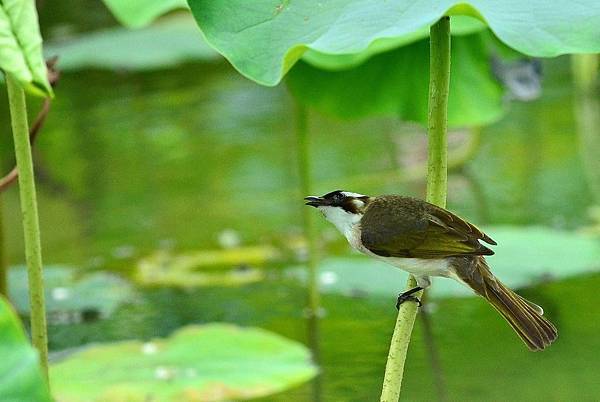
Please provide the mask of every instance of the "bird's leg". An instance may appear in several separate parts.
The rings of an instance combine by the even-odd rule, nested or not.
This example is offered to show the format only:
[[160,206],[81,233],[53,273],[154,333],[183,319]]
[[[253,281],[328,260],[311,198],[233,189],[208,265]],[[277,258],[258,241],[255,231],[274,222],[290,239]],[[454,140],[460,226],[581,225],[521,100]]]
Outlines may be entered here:
[[413,296],[413,294],[421,290],[423,290],[423,288],[419,286],[416,287],[411,289],[405,292],[399,294],[397,299],[396,308],[399,309],[400,305],[404,303],[406,301],[413,301],[417,303],[418,303],[419,308],[423,304],[421,302],[417,297]]

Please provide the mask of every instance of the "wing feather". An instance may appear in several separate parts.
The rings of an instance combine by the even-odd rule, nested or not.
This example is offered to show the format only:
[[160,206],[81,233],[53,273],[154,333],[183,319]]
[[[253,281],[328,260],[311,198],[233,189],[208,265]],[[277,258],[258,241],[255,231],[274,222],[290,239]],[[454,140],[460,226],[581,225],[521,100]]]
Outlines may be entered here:
[[497,244],[493,240],[474,225],[444,209],[420,200],[408,197],[396,196],[382,196],[376,198],[369,204],[361,221],[361,239],[364,246],[377,255],[389,257],[422,258],[441,258],[464,255],[493,255],[493,251],[479,242],[480,239],[489,244]]

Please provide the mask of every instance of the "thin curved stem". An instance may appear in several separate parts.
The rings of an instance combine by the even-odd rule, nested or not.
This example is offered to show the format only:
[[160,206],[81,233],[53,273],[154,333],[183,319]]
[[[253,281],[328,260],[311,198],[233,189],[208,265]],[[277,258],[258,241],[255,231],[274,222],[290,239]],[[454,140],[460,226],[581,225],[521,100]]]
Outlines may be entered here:
[[48,361],[47,338],[43,277],[40,235],[38,214],[31,149],[30,145],[25,96],[23,89],[17,80],[9,74],[6,74],[6,82],[8,95],[16,159],[19,172],[19,185],[25,244],[31,317],[31,333],[33,346],[38,350],[42,368],[47,380],[48,376]]
[[[429,140],[427,190],[427,201],[440,206],[445,206],[447,189],[447,109],[449,89],[450,61],[450,22],[449,17],[444,17],[430,28],[430,75],[429,98],[428,129]],[[407,351],[417,312],[417,303],[408,302],[401,305],[398,313],[387,361],[381,398],[381,402],[395,402],[399,400]],[[410,276],[407,285],[407,289],[415,288],[416,284],[414,277]],[[423,292],[418,292],[414,296],[421,297]]]

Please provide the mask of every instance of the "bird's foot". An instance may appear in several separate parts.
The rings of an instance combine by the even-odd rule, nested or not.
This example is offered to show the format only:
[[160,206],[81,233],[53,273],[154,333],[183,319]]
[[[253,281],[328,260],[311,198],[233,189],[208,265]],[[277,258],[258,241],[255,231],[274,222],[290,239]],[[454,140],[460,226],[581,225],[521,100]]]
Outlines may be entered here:
[[417,303],[419,308],[423,305],[419,298],[416,297],[411,295],[405,296],[402,294],[400,294],[397,299],[396,306],[397,310],[399,310],[401,304],[402,304],[407,301],[413,301]]
[[397,299],[396,306],[397,310],[399,310],[401,304],[402,304],[407,301],[413,301],[417,303],[419,308],[423,305],[419,298],[415,297],[416,296],[400,294],[399,295]]
[[420,299],[415,296],[413,296],[413,293],[415,293],[423,289],[420,287],[416,287],[414,288],[409,290],[405,292],[399,294],[397,300],[396,304],[396,308],[399,310],[401,304],[402,304],[407,301],[412,301],[417,303],[419,308],[420,307],[422,306],[422,301],[421,303]]

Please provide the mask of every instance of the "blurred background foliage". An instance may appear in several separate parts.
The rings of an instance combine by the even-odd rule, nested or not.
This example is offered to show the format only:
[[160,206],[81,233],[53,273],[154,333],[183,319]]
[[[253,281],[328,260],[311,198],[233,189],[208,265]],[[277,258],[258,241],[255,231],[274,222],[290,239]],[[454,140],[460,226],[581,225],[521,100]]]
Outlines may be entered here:
[[[306,328],[306,274],[300,267],[306,260],[307,244],[302,235],[302,194],[299,189],[298,150],[294,125],[298,103],[307,106],[312,185],[318,194],[341,188],[368,194],[399,193],[422,197],[425,189],[426,135],[420,124],[425,119],[427,78],[427,40],[423,33],[398,42],[378,43],[357,57],[327,57],[311,51],[293,68],[282,86],[262,88],[242,77],[205,42],[188,12],[179,11],[146,25],[171,6],[184,7],[183,2],[156,2],[156,7],[125,22],[136,30],[123,29],[100,1],[37,3],[47,56],[59,55],[63,73],[48,121],[34,149],[47,277],[50,347],[55,363],[90,343],[138,339],[150,343],[188,325],[218,322],[260,327],[314,347]],[[500,244],[489,262],[497,275],[543,307],[561,331],[559,341],[544,353],[530,354],[489,306],[444,280],[436,280],[427,308],[440,365],[430,368],[431,347],[425,327],[417,326],[409,353],[403,393],[406,400],[593,400],[600,392],[597,335],[600,329],[594,291],[600,283],[600,176],[600,132],[596,56],[573,56],[535,62],[505,48],[483,27],[467,18],[454,34],[451,102],[449,208],[485,229]],[[266,401],[366,401],[378,395],[395,314],[395,295],[404,285],[404,274],[351,253],[344,239],[325,223],[318,221],[318,254],[328,257],[320,265],[318,278],[323,292],[318,377],[297,386],[316,372],[301,352],[302,367],[265,392],[242,395],[227,388],[209,387],[211,398],[250,398],[292,388],[260,399]],[[23,249],[17,190],[1,194],[6,259],[11,266],[11,297],[22,317],[27,316],[21,265]],[[11,136],[0,136],[0,165],[5,173],[13,162]],[[137,2],[106,1],[118,19],[131,14]],[[158,384],[174,374],[159,362],[151,368]],[[6,99],[0,99],[0,130],[10,132]],[[256,350],[271,350],[270,339]],[[32,115],[40,101],[30,99]]]

